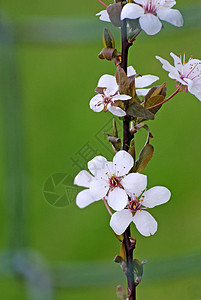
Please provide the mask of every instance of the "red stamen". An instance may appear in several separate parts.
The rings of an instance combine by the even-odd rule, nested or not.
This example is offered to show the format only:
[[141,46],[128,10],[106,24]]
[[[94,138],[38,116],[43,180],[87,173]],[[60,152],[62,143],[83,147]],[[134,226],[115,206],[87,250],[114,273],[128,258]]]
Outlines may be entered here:
[[105,3],[100,0],[98,0],[101,4],[107,8],[108,7]]

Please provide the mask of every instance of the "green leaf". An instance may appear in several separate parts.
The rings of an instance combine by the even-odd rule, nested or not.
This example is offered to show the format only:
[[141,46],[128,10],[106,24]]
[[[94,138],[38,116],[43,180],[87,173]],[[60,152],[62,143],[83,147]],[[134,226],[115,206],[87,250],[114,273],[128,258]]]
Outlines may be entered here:
[[134,173],[135,172],[141,173],[146,167],[149,162],[153,156],[154,148],[151,144],[147,144],[142,150],[140,153],[138,158],[133,169]]
[[105,28],[103,32],[102,40],[103,42],[104,48],[115,48],[115,41],[113,36],[109,29]]
[[115,3],[108,6],[107,9],[108,14],[112,24],[117,27],[121,27],[122,22],[120,17],[122,8],[122,5],[120,1],[119,3]]
[[136,102],[133,102],[128,108],[127,110],[127,114],[131,116],[136,117],[143,118],[145,120],[154,120],[154,114],[148,110],[140,104]]
[[126,262],[126,251],[124,243],[122,241],[120,251],[120,255]]
[[118,65],[116,72],[116,79],[117,83],[119,86],[119,90],[120,94],[125,94],[129,95],[129,80],[124,70],[119,66]]

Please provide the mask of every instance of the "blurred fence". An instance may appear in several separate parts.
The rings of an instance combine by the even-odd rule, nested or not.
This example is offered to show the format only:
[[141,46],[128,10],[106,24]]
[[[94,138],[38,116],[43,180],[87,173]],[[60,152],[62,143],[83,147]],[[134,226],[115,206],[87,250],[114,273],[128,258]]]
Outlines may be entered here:
[[[16,53],[15,49],[17,44],[21,43],[32,44],[45,44],[54,45],[70,43],[75,43],[95,41],[101,36],[103,25],[94,18],[90,19],[32,18],[13,23],[2,17],[0,23],[0,95],[2,103],[3,118],[5,161],[6,174],[5,183],[6,183],[4,199],[6,208],[5,211],[7,222],[7,228],[6,235],[8,239],[8,247],[2,253],[0,257],[0,276],[14,275],[21,275],[25,282],[27,289],[28,299],[39,300],[54,299],[54,289],[58,287],[62,288],[83,286],[111,284],[123,278],[121,272],[116,272],[117,268],[115,264],[99,262],[95,264],[89,263],[76,264],[68,263],[59,263],[54,266],[49,266],[41,256],[36,252],[28,248],[29,244],[26,222],[26,218],[28,215],[28,186],[26,180],[26,153],[24,153],[23,122],[23,116],[21,108],[20,83],[20,79],[18,73]],[[149,280],[194,274],[200,273],[199,267],[201,263],[201,257],[196,253],[189,256],[154,262],[147,264],[145,279]],[[182,9],[185,21],[185,28],[190,28],[201,27],[201,20],[200,15],[201,5],[190,9]],[[171,30],[172,26],[167,28]]]

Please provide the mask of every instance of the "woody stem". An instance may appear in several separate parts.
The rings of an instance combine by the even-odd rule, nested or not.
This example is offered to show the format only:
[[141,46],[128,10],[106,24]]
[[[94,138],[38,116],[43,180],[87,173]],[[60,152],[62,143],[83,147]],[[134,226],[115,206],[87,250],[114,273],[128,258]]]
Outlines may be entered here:
[[[131,300],[136,300],[136,289],[134,281],[134,277],[133,256],[133,252],[134,248],[131,246],[130,237],[131,236],[130,231],[130,226],[129,226],[124,233],[124,240],[123,242],[125,246],[127,263],[127,270],[126,274],[127,280],[128,299]],[[122,50],[122,59],[121,66],[127,74],[127,67],[128,53],[129,47],[133,44],[129,43],[128,44],[127,33],[127,24],[126,20],[124,20],[121,28]],[[130,120],[131,122],[130,116],[125,116],[123,122],[123,148],[126,152],[127,151],[129,150],[130,143],[133,137],[133,136],[130,132]]]

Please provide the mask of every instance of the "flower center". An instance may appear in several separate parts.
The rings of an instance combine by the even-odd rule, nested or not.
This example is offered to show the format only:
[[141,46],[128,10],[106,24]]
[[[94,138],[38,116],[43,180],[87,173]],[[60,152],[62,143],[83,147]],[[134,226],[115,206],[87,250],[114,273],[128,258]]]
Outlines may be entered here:
[[114,175],[109,179],[110,186],[112,189],[116,187],[120,186],[121,179],[118,177]]
[[140,199],[139,201],[137,197],[134,198],[136,199],[133,199],[129,200],[128,207],[132,213],[134,213],[138,211],[139,210],[141,210],[142,205]]
[[157,6],[158,5],[160,5],[160,1],[158,0],[148,0],[146,4],[144,5],[143,5],[145,12],[145,13],[156,14]]

